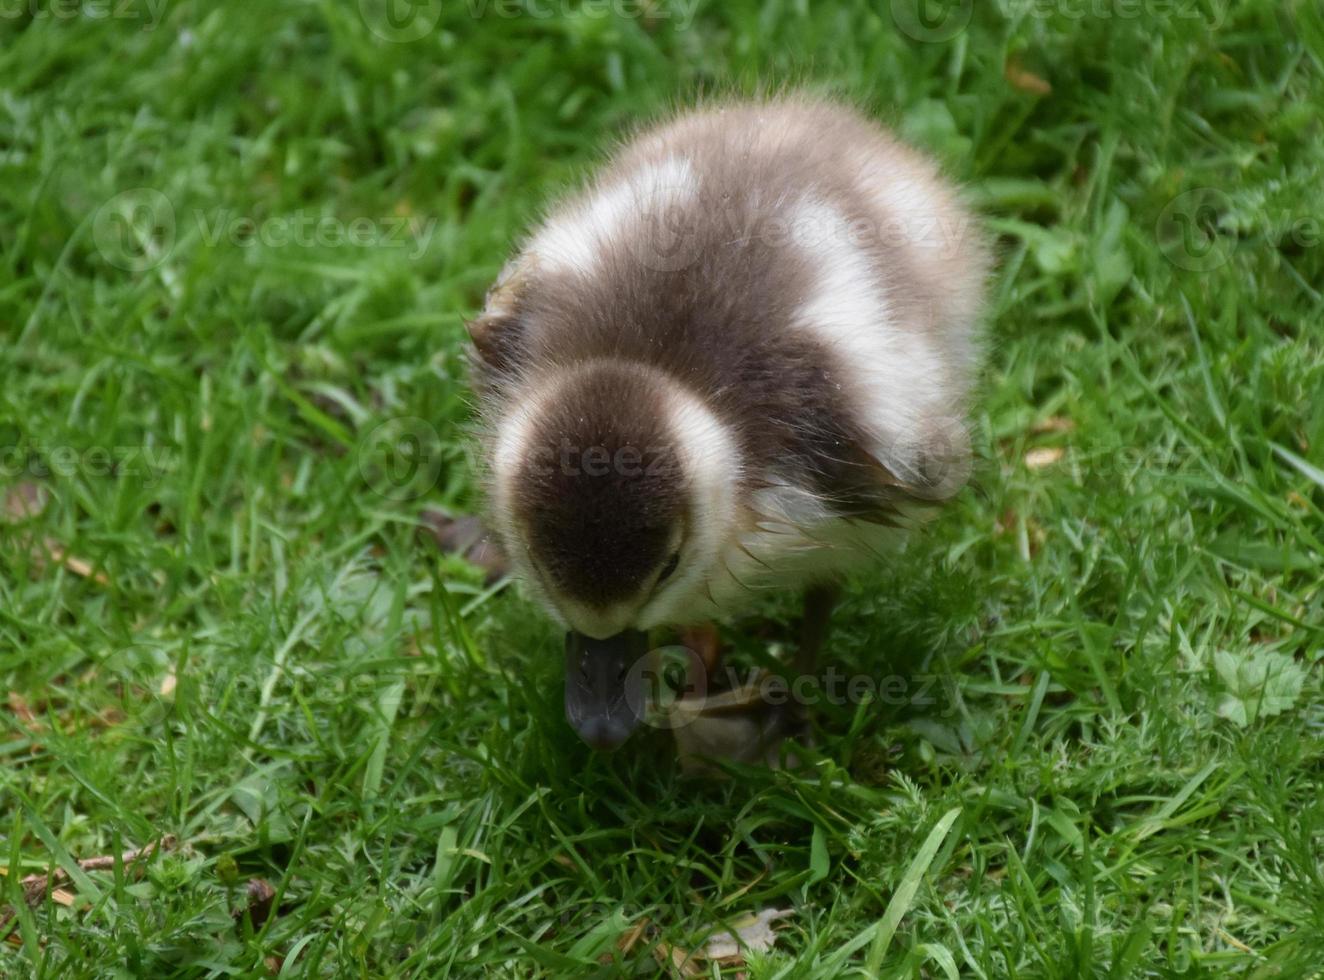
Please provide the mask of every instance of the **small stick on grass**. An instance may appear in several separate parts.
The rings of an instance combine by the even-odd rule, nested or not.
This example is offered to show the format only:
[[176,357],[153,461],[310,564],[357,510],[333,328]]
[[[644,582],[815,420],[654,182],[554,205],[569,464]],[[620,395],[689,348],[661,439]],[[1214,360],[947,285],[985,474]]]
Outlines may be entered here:
[[[21,880],[24,902],[34,908],[69,880],[68,872],[61,868],[52,867],[47,873],[28,875]],[[160,850],[171,850],[177,842],[173,835],[165,835],[159,840],[140,848],[124,852],[117,859],[126,867],[148,858]],[[115,866],[116,859],[115,855],[100,855],[78,861],[79,868],[86,871],[107,870]],[[0,929],[4,929],[15,915],[13,907],[0,910]]]

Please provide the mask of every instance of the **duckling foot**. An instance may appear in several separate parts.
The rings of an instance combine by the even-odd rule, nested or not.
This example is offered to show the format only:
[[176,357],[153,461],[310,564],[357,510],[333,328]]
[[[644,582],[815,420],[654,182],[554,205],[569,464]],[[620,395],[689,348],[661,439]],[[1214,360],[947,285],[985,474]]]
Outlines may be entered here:
[[434,508],[428,508],[421,513],[422,531],[433,540],[444,553],[458,556],[483,570],[486,584],[492,585],[508,573],[508,563],[478,518],[466,515],[456,516]]
[[[698,655],[692,662],[692,672],[705,671],[703,679],[691,676],[686,690],[692,693],[671,705],[670,719],[683,771],[690,773],[715,773],[715,759],[795,769],[800,764],[797,756],[782,747],[787,739],[810,744],[806,707],[789,695],[797,688],[793,676],[791,685],[762,671],[729,690],[709,691],[705,681],[716,676],[720,658],[715,631],[687,631],[684,644]],[[833,585],[821,585],[806,591],[797,651],[792,664],[793,675],[802,676],[814,674],[819,654],[827,638],[830,621],[840,591]]]
[[769,675],[760,671],[739,687],[703,696],[686,697],[671,705],[670,721],[683,771],[688,774],[714,774],[720,771],[714,762],[722,760],[774,768],[799,766],[798,756],[784,750],[783,743],[789,739],[805,741],[809,729],[799,706],[787,701],[769,701]]

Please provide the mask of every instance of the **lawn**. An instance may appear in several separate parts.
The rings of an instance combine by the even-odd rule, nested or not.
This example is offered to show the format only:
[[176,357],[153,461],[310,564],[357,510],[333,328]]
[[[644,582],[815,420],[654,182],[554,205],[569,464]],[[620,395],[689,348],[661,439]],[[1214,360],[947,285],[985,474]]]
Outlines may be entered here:
[[[1324,13],[1312,0],[966,0],[919,11],[910,0],[612,0],[449,0],[208,4],[186,0],[18,0],[0,5],[0,932],[0,976],[716,976],[706,940],[752,913],[777,911],[776,944],[725,968],[757,977],[1304,977],[1324,975],[1324,298]],[[875,699],[819,706],[801,770],[733,769],[723,781],[684,779],[661,730],[603,757],[582,746],[561,719],[561,639],[531,605],[437,547],[425,525],[430,510],[478,508],[468,445],[464,323],[528,222],[628,127],[701,94],[801,84],[853,98],[940,159],[978,205],[997,244],[989,364],[974,422],[979,459],[973,486],[894,563],[851,585],[829,649],[842,673],[886,680]],[[725,631],[739,665],[770,664],[795,633],[791,596]]]

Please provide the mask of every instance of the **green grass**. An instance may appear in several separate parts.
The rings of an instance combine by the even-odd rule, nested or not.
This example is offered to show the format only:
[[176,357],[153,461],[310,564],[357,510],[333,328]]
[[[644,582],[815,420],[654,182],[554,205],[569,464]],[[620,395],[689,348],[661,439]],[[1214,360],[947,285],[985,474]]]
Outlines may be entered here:
[[[1180,0],[1179,4],[980,2],[926,42],[897,29],[896,3],[699,0],[693,19],[573,14],[502,16],[473,0],[424,7],[439,22],[410,42],[373,34],[355,3],[118,3],[111,9],[9,3],[0,22],[0,441],[7,512],[0,536],[0,775],[0,904],[16,903],[19,876],[73,866],[72,903],[21,904],[0,941],[0,976],[73,976],[338,975],[658,975],[657,943],[695,948],[710,927],[758,909],[788,908],[774,952],[752,958],[751,976],[1308,977],[1324,962],[1324,728],[1319,669],[1324,640],[1324,15],[1307,0]],[[976,485],[894,565],[857,584],[837,618],[831,657],[846,672],[899,678],[887,703],[823,707],[804,772],[743,771],[716,785],[682,780],[660,731],[607,758],[581,747],[560,719],[559,638],[531,607],[419,538],[420,508],[477,506],[465,445],[464,329],[515,235],[626,126],[696,94],[792,81],[851,95],[938,156],[970,189],[999,239],[990,367],[975,423],[982,456]],[[424,435],[424,480],[398,493],[374,466],[384,422]],[[75,860],[139,848],[168,833],[179,843],[142,867],[80,872]],[[745,664],[791,635],[792,603],[772,607],[776,629],[729,631]],[[274,885],[278,912],[262,926],[233,916],[252,877]],[[359,233],[353,244],[290,229],[324,213]],[[616,941],[645,918],[649,925],[624,955]],[[1051,84],[1009,83],[1008,64]],[[38,485],[45,505],[16,505]]]

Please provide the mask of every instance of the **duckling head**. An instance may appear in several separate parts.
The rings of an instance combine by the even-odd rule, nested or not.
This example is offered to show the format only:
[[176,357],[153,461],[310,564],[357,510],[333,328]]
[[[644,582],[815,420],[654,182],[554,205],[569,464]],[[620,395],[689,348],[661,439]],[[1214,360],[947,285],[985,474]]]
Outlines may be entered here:
[[712,614],[709,582],[716,576],[735,523],[741,463],[734,433],[683,383],[653,366],[606,357],[553,370],[526,386],[527,398],[504,418],[496,435],[493,472],[494,523],[507,552],[531,592],[567,629],[566,717],[585,740],[596,747],[615,747],[635,729],[642,713],[642,657],[647,651],[646,629],[690,621]]

